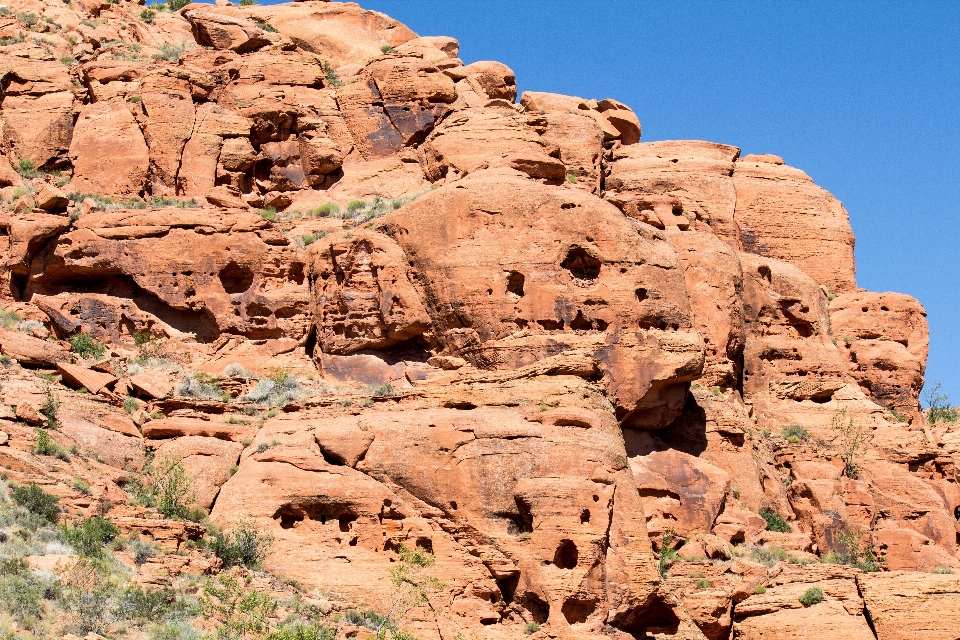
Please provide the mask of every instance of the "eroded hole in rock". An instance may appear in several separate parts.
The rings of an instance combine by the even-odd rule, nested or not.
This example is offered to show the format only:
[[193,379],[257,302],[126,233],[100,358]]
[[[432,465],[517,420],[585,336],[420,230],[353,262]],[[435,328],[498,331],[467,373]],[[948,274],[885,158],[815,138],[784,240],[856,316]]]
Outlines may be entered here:
[[433,550],[432,539],[425,537],[418,537],[415,543],[416,547],[424,550],[432,554]]
[[569,570],[573,569],[577,566],[578,558],[578,550],[574,542],[568,539],[563,539],[558,546],[553,559],[553,564],[559,568]]
[[505,603],[508,604],[512,603],[515,596],[516,590],[519,583],[519,572],[497,580],[495,580]]
[[642,302],[647,299],[648,295],[647,289],[641,287],[636,289],[635,293],[638,301]]
[[352,523],[357,520],[357,516],[351,513],[341,514],[338,518],[339,530],[342,532],[349,532],[352,527]]
[[278,509],[276,513],[273,515],[273,519],[279,521],[281,528],[286,529],[292,529],[298,522],[302,522],[305,518],[306,514],[298,509],[293,508],[289,505],[284,505]]
[[582,280],[591,280],[596,279],[599,275],[602,263],[599,258],[590,254],[584,248],[575,246],[569,249],[565,258],[561,263],[561,266],[569,271],[573,277]]
[[564,328],[564,324],[562,320],[557,320],[543,319],[541,320],[537,320],[537,324],[546,330],[550,331],[555,330],[561,330]]
[[582,509],[580,516],[580,520],[581,524],[585,524],[590,522],[591,514],[589,509]]
[[595,600],[581,600],[572,598],[565,601],[560,610],[569,624],[584,623],[594,611],[597,604]]
[[584,318],[582,311],[578,310],[577,314],[573,321],[570,324],[571,329],[576,330],[589,330],[593,327],[590,321]]
[[506,288],[507,292],[520,297],[524,297],[524,287],[525,279],[524,275],[516,271],[508,271],[507,286]]
[[230,262],[220,270],[218,277],[226,293],[231,294],[238,294],[243,293],[249,290],[253,283],[254,275],[253,271],[247,267],[239,265],[234,262]]
[[527,591],[517,600],[521,605],[528,610],[535,621],[542,624],[548,620],[549,616],[550,607],[548,603],[535,593]]
[[773,281],[772,280],[772,273],[770,268],[766,265],[760,265],[757,270],[760,275],[769,282]]

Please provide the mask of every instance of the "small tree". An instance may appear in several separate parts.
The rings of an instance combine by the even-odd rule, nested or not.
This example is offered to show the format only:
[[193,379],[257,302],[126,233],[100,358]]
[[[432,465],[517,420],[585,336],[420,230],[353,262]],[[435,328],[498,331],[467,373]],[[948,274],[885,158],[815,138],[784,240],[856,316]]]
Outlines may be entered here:
[[938,380],[923,396],[929,407],[928,418],[930,423],[945,422],[955,423],[958,419],[958,410],[951,406],[948,395],[940,392],[942,385]]
[[857,568],[865,572],[875,572],[882,571],[885,559],[876,557],[872,550],[868,547],[864,549],[862,541],[862,532],[851,530],[848,526],[845,532],[840,533],[838,537],[840,544],[847,548],[846,552],[835,552],[838,562]]
[[40,411],[46,420],[48,429],[56,429],[59,427],[58,414],[61,404],[58,396],[50,385],[46,385],[44,393],[45,398]]
[[401,561],[390,570],[390,579],[394,586],[394,592],[391,598],[391,603],[385,615],[377,621],[374,630],[376,640],[385,640],[389,638],[400,640],[410,637],[399,629],[403,619],[415,608],[426,606],[433,610],[429,597],[443,590],[447,587],[435,577],[426,571],[435,564],[435,558],[433,554],[421,548],[409,549],[402,545],[397,549]]
[[670,566],[679,559],[677,552],[672,546],[673,542],[676,537],[672,530],[667,530],[661,537],[658,558],[658,570],[662,580],[668,576],[668,571]]
[[841,451],[841,458],[844,464],[844,473],[848,478],[857,479],[860,471],[855,461],[866,452],[867,434],[862,426],[854,421],[853,417],[848,417],[846,407],[836,413],[832,420],[832,428],[838,438]]
[[227,533],[214,529],[209,547],[214,554],[221,559],[225,567],[229,567],[242,565],[251,569],[259,569],[266,559],[274,539],[271,535],[265,535],[254,525],[241,520],[232,533]]

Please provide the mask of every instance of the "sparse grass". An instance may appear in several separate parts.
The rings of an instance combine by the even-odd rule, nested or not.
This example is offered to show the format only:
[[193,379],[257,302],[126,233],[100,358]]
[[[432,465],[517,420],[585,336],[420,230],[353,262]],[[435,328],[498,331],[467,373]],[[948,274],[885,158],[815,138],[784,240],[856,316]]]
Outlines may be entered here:
[[260,216],[265,220],[272,222],[276,222],[278,219],[276,209],[272,207],[267,207],[259,211]]
[[131,396],[129,396],[124,399],[123,406],[125,413],[129,415],[134,413],[139,410],[139,403],[137,399]]
[[578,180],[575,174],[571,173],[567,173],[566,176],[567,181],[572,184],[577,184]]
[[766,529],[769,531],[784,533],[788,533],[792,532],[792,528],[787,523],[783,517],[772,509],[768,507],[763,507],[759,512],[760,516],[766,521]]
[[387,383],[388,384],[375,385],[369,386],[365,388],[364,393],[374,398],[379,398],[396,397],[403,394],[394,388],[391,384]]
[[750,559],[771,568],[779,562],[786,562],[794,564],[807,564],[809,563],[794,556],[783,549],[778,547],[758,547],[751,550],[750,555]]
[[937,574],[952,574],[955,572],[950,568],[943,564],[939,564],[933,569],[932,573]]
[[380,47],[381,52],[384,54],[390,54],[395,52],[396,51],[394,47],[388,44],[385,44]]
[[[178,45],[164,43],[159,46],[160,52],[159,54],[154,54],[153,58],[159,60],[164,60],[172,62],[177,62],[183,53],[188,49],[188,45],[185,42]],[[184,1],[184,5],[189,4],[190,0],[169,0],[169,2],[179,2]]]
[[86,481],[79,477],[75,477],[72,484],[73,488],[77,491],[83,495],[90,495],[90,485]]
[[823,601],[824,595],[822,589],[819,587],[810,587],[800,596],[799,600],[804,607],[809,607],[818,604]]
[[59,61],[63,64],[70,66],[77,64],[77,60],[71,56],[60,56]]
[[294,402],[304,396],[306,392],[301,386],[296,377],[283,370],[277,370],[268,377],[261,379],[243,396],[238,400],[252,402],[259,405],[274,406],[284,406]]
[[223,377],[232,377],[249,378],[254,377],[252,373],[246,369],[241,365],[237,363],[233,363],[226,366],[223,371]]

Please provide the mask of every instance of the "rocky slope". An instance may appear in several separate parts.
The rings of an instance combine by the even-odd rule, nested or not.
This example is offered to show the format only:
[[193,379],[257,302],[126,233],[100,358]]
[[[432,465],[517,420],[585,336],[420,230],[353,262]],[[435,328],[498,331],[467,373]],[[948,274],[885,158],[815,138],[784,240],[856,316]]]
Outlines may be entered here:
[[[2,287],[0,460],[12,482],[37,482],[62,499],[73,518],[103,512],[129,529],[128,489],[147,456],[180,460],[193,479],[197,505],[225,529],[250,522],[275,538],[265,570],[327,593],[334,610],[383,606],[393,592],[388,573],[401,545],[431,551],[445,588],[403,622],[420,639],[547,637],[560,638],[956,638],[960,632],[959,426],[919,410],[928,343],[924,309],[909,295],[861,291],[855,282],[854,237],[842,204],[782,159],[703,141],[642,142],[639,118],[621,102],[517,91],[513,71],[496,61],[463,65],[452,37],[420,37],[395,20],[350,3],[306,2],[275,6],[187,5],[171,12],[120,0],[16,0],[0,18]],[[61,400],[53,440],[95,457],[61,462],[33,452],[51,393]],[[216,573],[208,557],[137,566],[147,584],[165,584],[178,573]],[[815,586],[823,600],[807,606],[800,597]]]

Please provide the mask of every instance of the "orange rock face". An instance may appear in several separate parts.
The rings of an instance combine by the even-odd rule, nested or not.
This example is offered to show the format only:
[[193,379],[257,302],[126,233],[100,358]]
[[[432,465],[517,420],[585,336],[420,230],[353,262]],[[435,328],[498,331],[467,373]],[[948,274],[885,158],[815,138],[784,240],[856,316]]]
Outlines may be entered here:
[[[146,537],[170,553],[135,568],[137,582],[152,588],[171,584],[182,574],[211,575],[223,567],[194,546],[204,528],[127,504],[132,482],[150,460],[179,460],[191,482],[190,502],[228,530],[247,522],[275,539],[265,570],[330,594],[338,614],[388,601],[400,545],[428,550],[445,587],[404,621],[403,629],[423,639],[522,637],[560,638],[955,638],[960,504],[960,426],[928,421],[918,402],[929,347],[925,311],[913,297],[858,289],[849,217],[839,201],[781,159],[702,140],[642,142],[640,118],[623,102],[518,90],[514,71],[495,60],[462,64],[453,37],[421,37],[389,17],[350,3],[305,2],[276,5],[194,4],[144,20],[136,4],[15,0],[0,22],[2,92],[0,277],[0,462],[11,482],[37,481],[62,499],[68,519],[105,512],[125,533]],[[74,457],[38,454],[36,427],[48,427],[54,398],[61,403],[49,437]],[[823,600],[800,602],[815,587]]]

